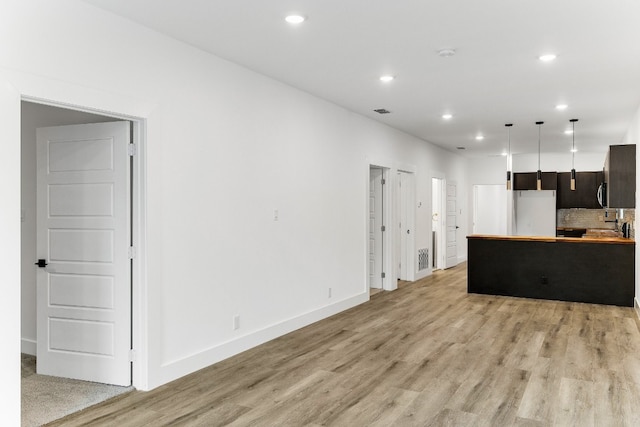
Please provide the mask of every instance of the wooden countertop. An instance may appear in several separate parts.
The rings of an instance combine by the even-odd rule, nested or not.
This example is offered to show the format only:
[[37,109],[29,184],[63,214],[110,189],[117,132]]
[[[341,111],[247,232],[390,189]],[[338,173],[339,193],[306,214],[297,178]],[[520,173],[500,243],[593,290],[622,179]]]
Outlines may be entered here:
[[584,237],[580,238],[547,236],[543,237],[539,236],[515,236],[493,235],[470,235],[466,238],[471,239],[501,240],[520,241],[552,242],[565,243],[588,243],[611,244],[636,244],[634,239],[614,237]]

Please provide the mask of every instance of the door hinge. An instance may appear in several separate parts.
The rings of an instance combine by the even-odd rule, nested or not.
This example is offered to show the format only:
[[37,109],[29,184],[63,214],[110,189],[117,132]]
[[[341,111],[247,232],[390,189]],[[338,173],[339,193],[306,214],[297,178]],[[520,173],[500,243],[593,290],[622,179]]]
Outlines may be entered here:
[[135,362],[136,360],[136,353],[134,349],[130,349],[129,352],[129,362]]
[[384,232],[386,231],[386,228],[383,224],[381,227],[381,231]]
[[132,246],[128,248],[128,258],[130,259],[134,259],[136,256],[136,248]]
[[133,143],[129,143],[128,146],[128,154],[129,156],[133,156],[137,154],[137,149],[135,144]]
[[381,180],[381,185],[385,185],[386,183],[386,181],[383,177]]
[[381,274],[381,278],[383,278],[383,280],[386,276],[386,273],[382,272]]

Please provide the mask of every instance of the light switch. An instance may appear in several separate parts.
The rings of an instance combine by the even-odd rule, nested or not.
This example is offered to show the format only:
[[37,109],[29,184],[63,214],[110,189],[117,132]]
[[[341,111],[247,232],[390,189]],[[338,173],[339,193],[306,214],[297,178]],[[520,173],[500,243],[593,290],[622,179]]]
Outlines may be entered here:
[[273,219],[274,221],[278,221],[279,219],[279,213],[278,209],[275,209],[273,215]]

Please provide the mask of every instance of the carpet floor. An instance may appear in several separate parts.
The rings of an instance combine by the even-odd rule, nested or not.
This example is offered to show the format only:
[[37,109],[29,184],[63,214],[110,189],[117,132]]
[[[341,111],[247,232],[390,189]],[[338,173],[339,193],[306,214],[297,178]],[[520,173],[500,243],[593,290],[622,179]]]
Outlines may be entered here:
[[36,374],[36,357],[22,354],[22,364],[21,371],[22,375],[21,386],[22,404],[21,408],[22,422],[22,427],[31,427],[40,426],[109,399],[115,396],[131,391],[134,387],[122,387],[49,376]]

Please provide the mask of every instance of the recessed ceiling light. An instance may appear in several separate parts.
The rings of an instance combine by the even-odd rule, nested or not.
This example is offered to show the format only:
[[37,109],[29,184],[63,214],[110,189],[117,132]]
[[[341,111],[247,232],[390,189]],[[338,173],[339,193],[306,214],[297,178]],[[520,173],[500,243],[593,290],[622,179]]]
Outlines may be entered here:
[[552,61],[558,57],[554,54],[546,54],[539,56],[539,59],[544,62],[547,62]]
[[479,141],[484,139],[484,136],[482,135],[478,135],[474,138]]
[[437,51],[438,56],[443,57],[450,57],[455,55],[456,53],[457,52],[453,49],[449,48],[445,48]]
[[506,156],[509,154],[507,152],[503,151],[501,154],[501,156]]
[[448,120],[452,118],[453,116],[452,114],[446,113],[447,114],[443,114],[442,117],[443,119]]
[[395,78],[394,76],[390,75],[384,75],[379,78],[381,82],[390,82],[394,80]]
[[564,104],[557,104],[555,108],[559,110],[564,110],[568,108],[568,105]]
[[290,15],[285,18],[286,22],[287,22],[291,24],[299,24],[305,21],[305,17],[300,15]]
[[564,133],[568,135],[572,134],[573,132],[573,130],[569,129],[567,130],[565,130]]
[[576,148],[572,148],[570,151],[573,153],[577,152],[578,150]]

